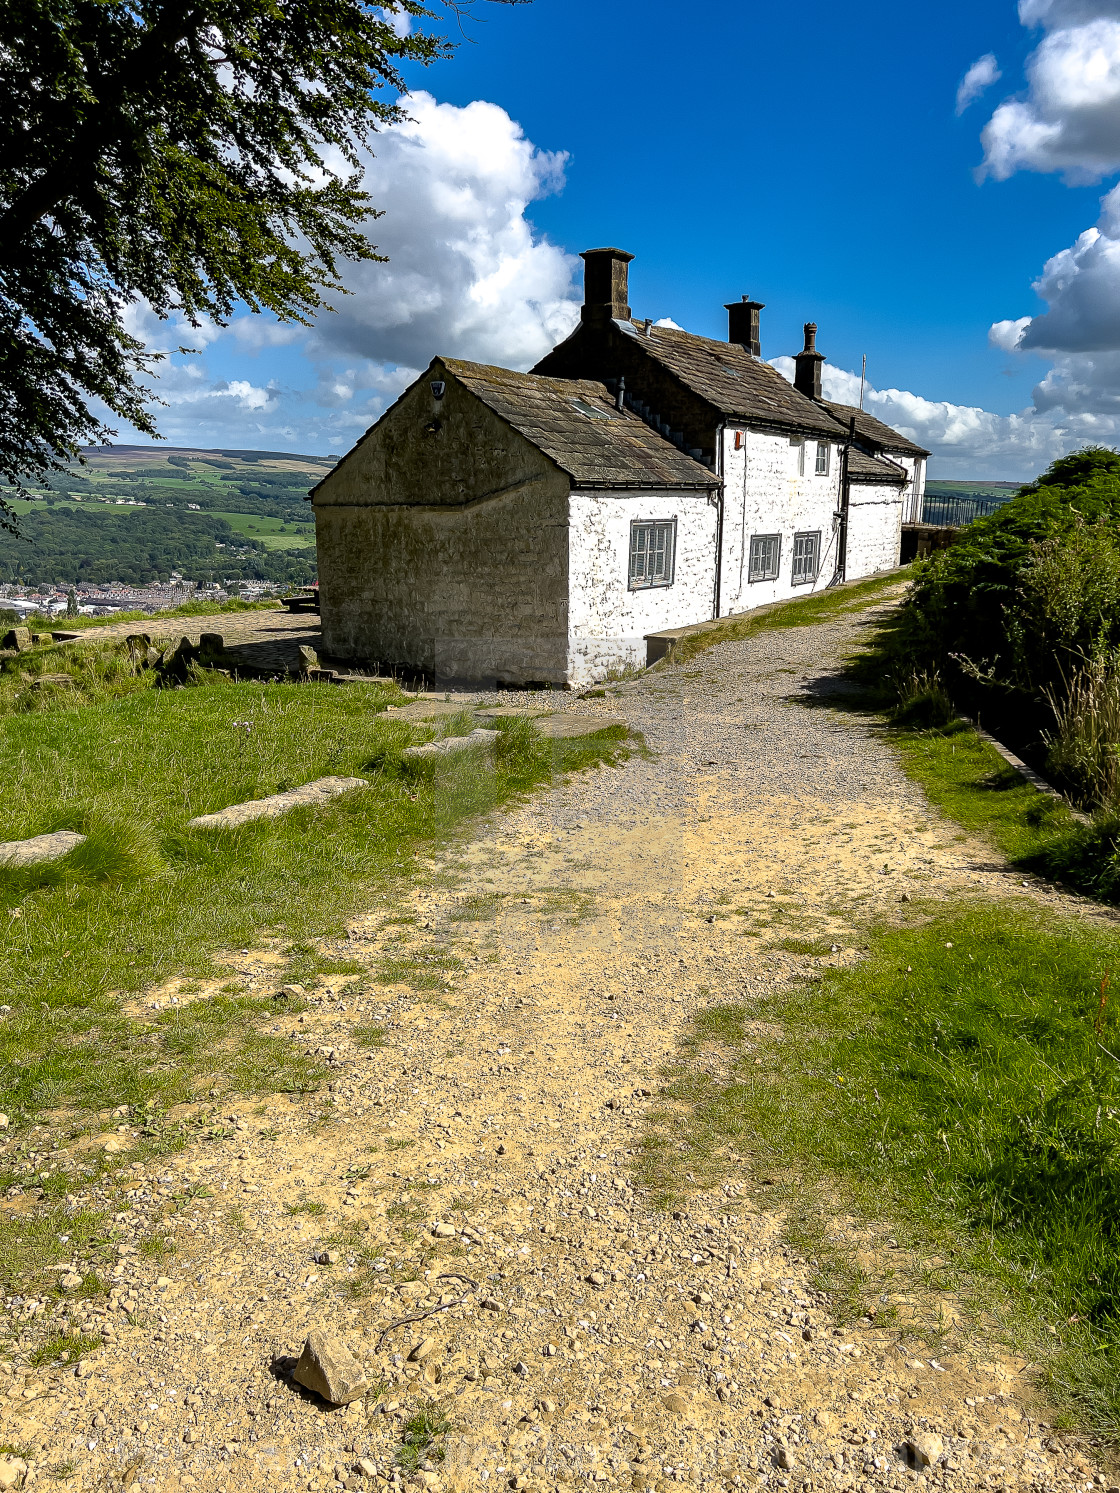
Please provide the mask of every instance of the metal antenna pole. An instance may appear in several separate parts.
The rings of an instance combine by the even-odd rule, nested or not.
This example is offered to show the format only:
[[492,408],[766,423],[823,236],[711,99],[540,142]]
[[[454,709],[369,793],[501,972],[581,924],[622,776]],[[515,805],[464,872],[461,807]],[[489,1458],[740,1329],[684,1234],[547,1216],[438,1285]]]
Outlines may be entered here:
[[862,360],[861,384],[860,388],[859,409],[862,411],[864,407],[864,394],[866,375],[867,356],[864,354]]

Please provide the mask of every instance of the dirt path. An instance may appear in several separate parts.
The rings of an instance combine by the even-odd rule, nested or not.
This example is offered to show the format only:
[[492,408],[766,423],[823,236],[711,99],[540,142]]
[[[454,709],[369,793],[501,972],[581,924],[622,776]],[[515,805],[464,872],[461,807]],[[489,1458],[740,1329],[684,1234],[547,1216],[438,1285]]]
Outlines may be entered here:
[[[632,1181],[632,1158],[664,1063],[697,1005],[761,995],[790,971],[772,930],[830,932],[846,960],[852,922],[915,891],[1035,896],[945,825],[858,718],[797,702],[828,697],[830,668],[861,625],[850,619],[722,646],[685,670],[647,676],[579,709],[622,713],[645,734],[652,755],[557,786],[440,861],[417,891],[354,922],[342,953],[371,972],[326,979],[304,1017],[277,1017],[276,1025],[331,1061],[330,1095],[242,1106],[225,1135],[152,1165],[135,1164],[111,1299],[72,1308],[88,1330],[111,1335],[81,1371],[17,1380],[0,1406],[0,1440],[31,1448],[41,1469],[74,1462],[65,1486],[130,1490],[378,1487],[410,1477],[393,1469],[405,1424],[446,1422],[443,1461],[424,1459],[411,1480],[445,1490],[562,1487],[884,1489],[916,1480],[896,1449],[910,1436],[934,1437],[932,1479],[952,1489],[1086,1489],[1091,1468],[1032,1421],[1021,1364],[977,1352],[966,1323],[951,1332],[940,1357],[867,1322],[835,1332],[805,1263],[782,1244],[781,1223],[727,1184],[670,1216],[653,1210]],[[384,1393],[336,1411],[292,1388],[282,1372],[312,1326],[345,1338]],[[263,955],[231,961],[260,990],[273,978]],[[177,1246],[161,1260],[139,1253],[163,1229]],[[423,1320],[380,1334],[393,1318],[444,1306]]]

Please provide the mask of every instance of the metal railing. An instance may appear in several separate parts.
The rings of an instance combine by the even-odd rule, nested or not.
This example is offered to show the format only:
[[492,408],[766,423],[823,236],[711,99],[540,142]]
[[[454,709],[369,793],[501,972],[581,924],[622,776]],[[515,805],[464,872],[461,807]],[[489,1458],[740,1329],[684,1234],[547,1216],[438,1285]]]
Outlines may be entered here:
[[923,497],[922,517],[921,522],[925,524],[958,527],[995,512],[1008,500],[1000,497],[943,496],[926,492]]

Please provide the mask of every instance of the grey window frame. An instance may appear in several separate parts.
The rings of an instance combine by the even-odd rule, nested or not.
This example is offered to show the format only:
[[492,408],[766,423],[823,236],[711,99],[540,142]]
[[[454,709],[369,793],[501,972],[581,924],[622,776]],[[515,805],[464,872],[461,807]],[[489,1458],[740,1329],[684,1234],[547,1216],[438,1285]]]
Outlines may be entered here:
[[[796,586],[814,583],[820,574],[822,546],[822,531],[802,531],[794,534],[793,543],[791,574],[791,585]],[[807,540],[814,540],[813,559],[813,568],[811,573],[798,574],[798,543]]]
[[[677,520],[675,516],[668,519],[636,519],[631,521],[628,557],[628,587],[631,591],[672,587],[675,579]],[[637,554],[636,537],[641,530],[650,531],[663,530],[667,532],[665,570],[661,578],[653,579],[635,575],[635,561]],[[648,541],[645,553],[649,553]]]
[[815,465],[815,475],[828,476],[830,472],[831,450],[831,443],[818,440],[817,445]]
[[[782,542],[782,536],[779,532],[767,534],[752,534],[750,538],[748,566],[748,584],[778,579],[780,573]],[[756,573],[755,559],[756,545],[772,542],[775,546],[772,567],[761,573]]]

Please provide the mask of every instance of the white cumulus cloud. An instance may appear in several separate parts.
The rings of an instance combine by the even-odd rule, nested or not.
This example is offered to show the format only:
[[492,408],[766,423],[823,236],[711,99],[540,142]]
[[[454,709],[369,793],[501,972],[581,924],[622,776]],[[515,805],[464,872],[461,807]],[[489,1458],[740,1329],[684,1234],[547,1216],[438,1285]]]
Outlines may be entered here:
[[344,451],[437,353],[526,369],[572,330],[578,319],[580,298],[573,287],[579,260],[538,234],[527,215],[534,201],[562,187],[565,154],[539,150],[504,109],[483,100],[453,107],[421,91],[402,101],[409,118],[377,135],[363,165],[366,189],[380,214],[367,223],[368,238],[389,261],[343,266],[344,283],[353,294],[333,296],[334,312],[322,312],[312,328],[280,323],[268,315],[239,315],[226,330],[159,322],[144,305],[130,310],[130,329],[152,348],[194,347],[203,355],[160,364],[155,389],[167,407],[157,412],[161,434],[180,444],[259,446],[310,451]]
[[[1054,458],[1084,444],[1115,441],[1120,435],[1120,409],[1115,420],[1078,413],[1071,417],[1060,401],[1044,409],[1039,404],[1009,415],[1000,415],[979,407],[932,400],[909,391],[893,388],[879,389],[868,383],[864,389],[864,408],[886,424],[931,451],[930,474],[940,478],[1026,480],[1044,469]],[[822,369],[823,397],[839,403],[859,406],[861,375],[826,363]],[[791,356],[771,360],[772,365],[792,382],[796,363]]]
[[1010,352],[1018,349],[1023,335],[1032,320],[1029,315],[1016,319],[1007,319],[996,322],[989,328],[988,339],[991,346]]
[[956,112],[958,116],[964,113],[968,106],[988,88],[1002,77],[995,55],[989,52],[978,59],[970,67],[959,84],[956,97]]
[[1102,199],[1102,212],[1097,224],[1083,232],[1072,246],[1050,257],[1033,288],[1048,305],[1048,311],[1025,321],[1017,346],[1022,350],[1068,353],[1100,352],[1120,348],[1120,186],[1114,188]]
[[365,188],[384,215],[368,223],[368,236],[389,262],[349,265],[342,276],[351,295],[334,298],[335,312],[319,317],[311,351],[423,368],[436,353],[526,369],[571,330],[578,318],[579,300],[571,288],[578,260],[536,234],[525,213],[533,201],[561,187],[566,156],[537,149],[503,108],[480,100],[461,107],[441,103],[421,91],[403,101],[410,119],[376,137],[376,155],[364,162]]
[[1071,4],[1064,0],[1026,0],[1019,12],[1026,23],[1046,27],[1046,34],[1026,62],[1027,88],[1024,95],[1001,102],[981,134],[985,157],[980,174],[1004,180],[1018,170],[1061,171],[1070,182],[1092,181],[1120,167],[1120,7],[1108,0]]

